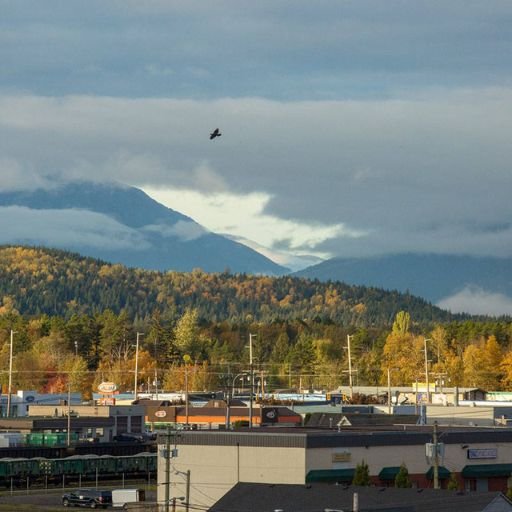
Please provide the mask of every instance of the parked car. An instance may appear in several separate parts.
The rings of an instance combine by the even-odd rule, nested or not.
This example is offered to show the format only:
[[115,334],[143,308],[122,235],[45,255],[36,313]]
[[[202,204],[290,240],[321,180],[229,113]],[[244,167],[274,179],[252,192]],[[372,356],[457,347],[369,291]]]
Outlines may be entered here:
[[155,435],[143,432],[139,433],[129,432],[119,434],[114,436],[113,440],[119,442],[127,442],[144,443],[152,441],[156,439]]
[[77,489],[62,495],[62,504],[64,507],[75,506],[79,506],[93,508],[107,508],[112,506],[112,492],[107,490],[85,489]]

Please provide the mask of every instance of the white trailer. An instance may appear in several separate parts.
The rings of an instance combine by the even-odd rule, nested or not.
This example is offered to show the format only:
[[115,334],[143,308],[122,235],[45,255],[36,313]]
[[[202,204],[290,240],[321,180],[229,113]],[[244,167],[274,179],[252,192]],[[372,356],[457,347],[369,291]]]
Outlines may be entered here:
[[145,501],[145,491],[142,489],[131,489],[126,488],[122,489],[112,489],[112,504],[114,508],[121,508],[128,509],[128,504],[133,503]]

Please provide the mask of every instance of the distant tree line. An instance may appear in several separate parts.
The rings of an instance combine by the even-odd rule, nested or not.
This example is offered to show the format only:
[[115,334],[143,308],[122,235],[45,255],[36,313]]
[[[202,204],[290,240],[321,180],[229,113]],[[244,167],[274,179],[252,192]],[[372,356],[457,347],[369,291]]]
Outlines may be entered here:
[[59,251],[31,248],[7,247],[0,250],[0,370],[0,379],[5,391],[9,358],[10,331],[14,331],[14,388],[61,392],[70,386],[89,397],[100,381],[112,380],[124,391],[133,390],[134,385],[137,333],[141,334],[137,359],[138,377],[137,384],[140,391],[184,391],[186,380],[190,389],[198,390],[239,388],[247,385],[244,375],[249,367],[248,335],[254,334],[253,355],[257,386],[267,389],[294,388],[331,390],[348,383],[347,335],[351,335],[351,357],[355,383],[361,385],[385,384],[389,372],[393,385],[408,385],[424,379],[424,351],[427,346],[432,381],[443,381],[446,386],[472,386],[495,390],[509,389],[512,384],[512,324],[509,319],[493,319],[453,316],[409,295],[368,288],[290,278],[277,278],[195,272],[189,274],[148,272],[105,263]]

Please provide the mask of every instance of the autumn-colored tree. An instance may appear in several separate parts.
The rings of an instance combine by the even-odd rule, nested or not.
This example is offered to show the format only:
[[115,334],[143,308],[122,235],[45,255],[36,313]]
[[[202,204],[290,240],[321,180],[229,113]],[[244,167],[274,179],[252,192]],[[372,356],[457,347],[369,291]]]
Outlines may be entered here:
[[453,386],[462,386],[464,383],[464,364],[463,357],[456,354],[454,350],[449,349],[445,352],[444,357],[444,371],[446,372],[447,380]]
[[502,355],[501,350],[495,336],[490,336],[485,343],[468,345],[465,350],[463,355],[464,371],[464,378],[466,386],[479,387],[484,389],[493,390],[499,389],[502,381]]
[[500,364],[500,369],[503,375],[502,380],[502,386],[506,389],[512,387],[512,351],[508,351],[504,356]]
[[503,357],[501,348],[499,345],[495,336],[491,335],[487,340],[483,348],[483,363],[481,386],[483,389],[492,390],[498,390],[502,381],[503,376],[501,368],[502,357]]
[[390,372],[391,385],[408,385],[418,379],[418,377],[424,373],[423,366],[423,349],[424,341],[423,337],[415,337],[409,330],[410,317],[407,313],[402,312],[398,313],[391,332],[386,339],[383,350],[381,366],[381,383],[387,382],[388,368]]

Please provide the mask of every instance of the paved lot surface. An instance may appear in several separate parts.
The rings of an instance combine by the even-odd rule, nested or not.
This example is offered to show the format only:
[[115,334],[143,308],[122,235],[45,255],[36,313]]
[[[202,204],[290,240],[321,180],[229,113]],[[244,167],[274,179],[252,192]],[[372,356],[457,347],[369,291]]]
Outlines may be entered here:
[[[28,494],[26,493],[17,493],[12,495],[5,491],[0,497],[0,504],[4,505],[7,504],[12,504],[12,510],[16,511],[16,505],[20,505],[24,504],[45,507],[49,507],[62,508],[63,511],[66,510],[61,504],[61,497],[63,493],[62,491],[55,492],[51,491],[45,492],[33,491]],[[146,491],[146,501],[151,502],[156,500],[156,491]],[[83,508],[75,509],[72,510],[83,510]]]

